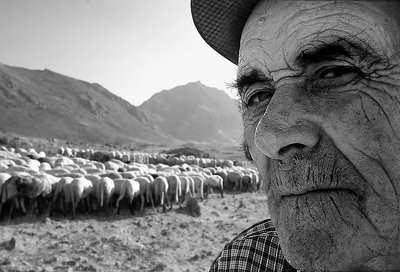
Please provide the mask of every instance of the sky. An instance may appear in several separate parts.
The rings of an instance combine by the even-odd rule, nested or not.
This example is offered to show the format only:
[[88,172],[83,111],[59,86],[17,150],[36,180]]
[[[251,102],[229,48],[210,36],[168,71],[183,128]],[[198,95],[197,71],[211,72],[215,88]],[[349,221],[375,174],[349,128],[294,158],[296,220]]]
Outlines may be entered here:
[[135,105],[139,105],[157,92],[195,81],[200,81],[205,85],[223,90],[233,96],[233,91],[226,86],[236,78],[236,66],[218,54],[202,40],[193,23],[190,10],[190,0],[0,0],[0,63],[13,66],[42,70],[46,68],[65,75],[92,83],[98,83],[113,93]]

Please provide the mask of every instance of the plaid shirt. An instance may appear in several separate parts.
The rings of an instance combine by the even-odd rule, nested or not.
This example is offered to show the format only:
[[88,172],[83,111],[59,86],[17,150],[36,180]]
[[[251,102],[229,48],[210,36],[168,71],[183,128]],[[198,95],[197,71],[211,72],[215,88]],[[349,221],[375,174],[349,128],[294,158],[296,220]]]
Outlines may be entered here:
[[296,269],[290,266],[282,254],[276,231],[270,219],[266,219],[245,230],[235,237],[232,241],[227,244],[219,255],[212,264],[210,272],[222,272],[226,271],[247,272],[263,271],[286,272],[296,272]]

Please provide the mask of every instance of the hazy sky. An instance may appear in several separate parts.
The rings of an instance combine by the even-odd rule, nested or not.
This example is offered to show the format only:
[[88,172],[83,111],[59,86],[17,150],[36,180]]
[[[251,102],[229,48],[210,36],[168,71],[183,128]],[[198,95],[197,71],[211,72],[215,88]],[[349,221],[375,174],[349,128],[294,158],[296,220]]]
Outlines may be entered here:
[[201,38],[192,21],[190,10],[190,0],[0,0],[0,63],[32,69],[42,69],[46,68],[65,75],[93,83],[99,83],[110,91],[135,105],[139,105],[154,93],[190,82],[199,80],[206,85],[231,92],[225,85],[235,79],[236,67],[211,49]]

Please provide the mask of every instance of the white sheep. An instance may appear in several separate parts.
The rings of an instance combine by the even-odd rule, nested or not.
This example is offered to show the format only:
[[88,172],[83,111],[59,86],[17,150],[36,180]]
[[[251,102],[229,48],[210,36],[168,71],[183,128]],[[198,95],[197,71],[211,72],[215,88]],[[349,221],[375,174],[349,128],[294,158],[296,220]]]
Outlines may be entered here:
[[139,196],[140,192],[140,183],[132,179],[116,179],[114,180],[115,188],[115,194],[119,196],[116,203],[117,213],[118,214],[120,214],[120,207],[119,203],[125,196],[128,197],[130,206],[130,210],[131,214],[135,214],[134,213],[133,201],[135,197]]
[[135,181],[139,182],[140,186],[140,190],[141,204],[140,210],[142,211],[144,207],[145,199],[146,197],[146,203],[151,202],[152,207],[154,208],[154,205],[152,193],[152,184],[151,184],[154,179],[150,176],[152,181],[147,177],[146,176],[136,177]]
[[206,192],[206,196],[205,194],[206,198],[210,192],[211,188],[216,189],[220,192],[221,196],[221,198],[225,198],[223,196],[223,179],[221,176],[217,175],[210,175],[212,176],[205,177],[204,184],[204,191]]
[[160,204],[163,208],[163,212],[167,211],[166,210],[166,205],[168,204],[168,200],[167,195],[169,186],[166,177],[162,176],[159,176],[154,179],[153,183],[153,187],[156,205],[157,211],[158,213],[158,208]]
[[178,176],[174,174],[166,177],[167,178],[168,186],[168,191],[167,196],[170,203],[170,210],[172,209],[173,203],[178,204],[179,204],[180,209],[182,207],[181,196],[181,182],[179,176]]
[[100,189],[98,198],[99,196],[100,198],[100,208],[101,208],[105,207],[106,213],[108,216],[108,211],[111,198],[113,196],[115,189],[115,185],[114,181],[110,178],[106,177],[102,177],[100,183]]
[[[86,202],[88,208],[89,210],[91,205],[90,205],[88,197],[91,193],[93,189],[93,185],[91,181],[83,177],[79,178],[74,178],[71,183],[67,184],[64,186],[65,202],[66,204],[71,203],[72,205],[73,218],[76,218],[76,210],[78,205],[81,200]],[[82,205],[84,206],[83,202]]]

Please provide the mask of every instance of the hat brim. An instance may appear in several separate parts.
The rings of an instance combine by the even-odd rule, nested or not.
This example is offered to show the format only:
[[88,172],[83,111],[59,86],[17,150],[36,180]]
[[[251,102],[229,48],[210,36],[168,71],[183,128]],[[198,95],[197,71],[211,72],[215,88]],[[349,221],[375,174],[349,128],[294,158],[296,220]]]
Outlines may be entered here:
[[191,10],[194,23],[198,31],[204,40],[215,50],[227,59],[237,65],[241,34],[247,20],[259,0],[191,0]]

